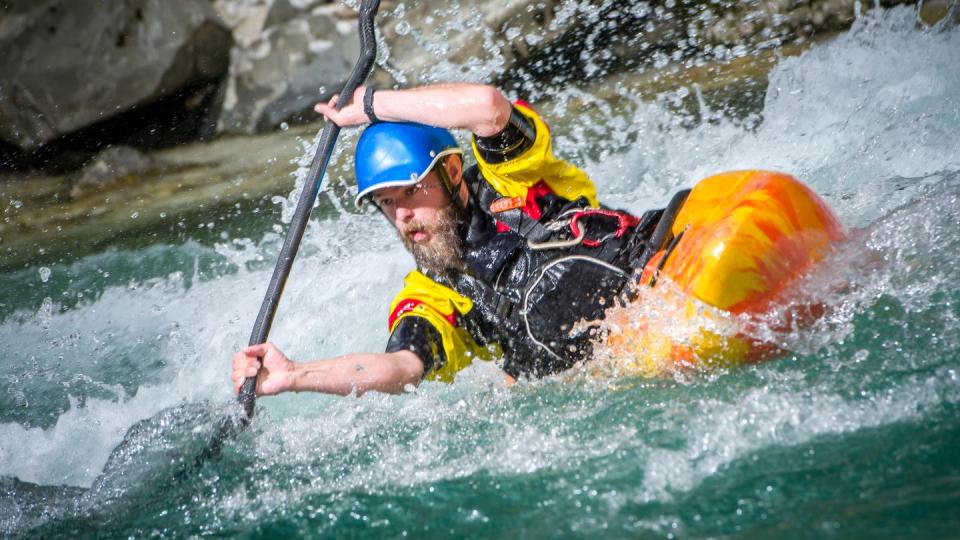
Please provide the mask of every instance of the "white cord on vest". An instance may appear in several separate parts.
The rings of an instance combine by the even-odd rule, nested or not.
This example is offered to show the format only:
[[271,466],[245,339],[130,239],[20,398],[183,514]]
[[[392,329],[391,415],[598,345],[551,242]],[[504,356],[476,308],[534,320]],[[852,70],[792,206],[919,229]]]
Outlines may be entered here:
[[[552,267],[563,262],[571,260],[580,260],[601,266],[623,276],[628,275],[623,270],[611,264],[595,258],[583,255],[570,255],[556,259],[545,265],[537,278],[525,293],[521,313],[523,317],[527,334],[532,341],[546,351],[559,360],[563,361],[564,359],[553,351],[545,344],[534,337],[531,330],[528,318],[528,302],[530,293],[539,283],[544,277],[547,271]],[[579,238],[582,240],[582,233]]]

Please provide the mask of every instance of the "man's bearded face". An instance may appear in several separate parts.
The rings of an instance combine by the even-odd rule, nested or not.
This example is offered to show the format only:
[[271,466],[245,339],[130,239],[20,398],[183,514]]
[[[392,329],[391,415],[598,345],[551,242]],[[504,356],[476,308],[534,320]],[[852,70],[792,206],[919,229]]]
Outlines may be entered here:
[[[405,247],[413,256],[419,269],[445,276],[452,271],[463,270],[463,246],[459,231],[463,213],[454,204],[449,203],[438,209],[434,220],[414,219],[406,223],[398,225],[398,232]],[[415,240],[419,232],[427,232],[427,238],[419,241]]]

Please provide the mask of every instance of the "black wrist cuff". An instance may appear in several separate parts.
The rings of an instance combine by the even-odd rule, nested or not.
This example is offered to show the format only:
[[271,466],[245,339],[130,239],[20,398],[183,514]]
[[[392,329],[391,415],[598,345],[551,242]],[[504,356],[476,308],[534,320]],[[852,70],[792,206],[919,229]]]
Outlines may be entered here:
[[375,115],[373,105],[373,97],[376,90],[373,86],[367,86],[363,98],[363,108],[366,115],[371,123],[377,123],[381,120]]
[[490,137],[475,137],[476,144],[482,158],[489,163],[494,164],[505,162],[520,156],[533,145],[536,139],[536,130],[533,124],[515,108],[511,108],[511,115],[507,124],[500,132]]

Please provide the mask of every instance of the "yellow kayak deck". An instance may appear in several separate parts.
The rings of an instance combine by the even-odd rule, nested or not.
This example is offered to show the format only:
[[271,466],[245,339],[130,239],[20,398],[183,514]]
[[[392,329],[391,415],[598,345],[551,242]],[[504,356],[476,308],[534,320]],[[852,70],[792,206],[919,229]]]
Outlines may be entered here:
[[835,243],[845,238],[844,228],[824,201],[801,182],[786,174],[759,170],[725,172],[702,180],[692,189],[671,226],[672,240],[652,257],[641,274],[637,301],[608,313],[606,355],[627,370],[653,376],[681,366],[728,365],[765,359],[777,353],[776,347],[743,333],[743,322],[789,301],[789,287],[830,252]]

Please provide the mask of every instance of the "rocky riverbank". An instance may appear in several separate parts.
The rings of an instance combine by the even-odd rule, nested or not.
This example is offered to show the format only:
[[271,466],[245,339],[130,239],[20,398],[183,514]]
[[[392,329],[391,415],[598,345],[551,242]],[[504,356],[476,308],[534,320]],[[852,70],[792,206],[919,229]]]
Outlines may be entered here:
[[[213,141],[193,143],[143,154],[126,146],[120,151],[108,150],[80,171],[61,175],[38,173],[0,175],[0,269],[16,268],[24,264],[76,258],[109,246],[140,245],[163,241],[172,234],[197,232],[197,228],[213,227],[213,220],[276,206],[269,201],[274,195],[287,195],[293,186],[296,163],[323,124],[316,122],[266,134],[220,137]],[[792,46],[730,61],[680,70],[670,66],[640,74],[626,75],[590,89],[620,111],[636,105],[623,95],[649,98],[695,84],[707,94],[744,96],[751,88],[765,85],[765,75],[780,56],[799,54],[805,47]],[[331,171],[349,172],[348,153],[342,153],[331,165]],[[343,196],[342,209],[353,209]],[[549,106],[549,100],[543,99],[538,106]],[[572,105],[589,111],[585,103]]]
[[[119,143],[149,150],[226,134],[265,133],[291,123],[316,121],[311,105],[330,96],[342,85],[357,55],[356,14],[349,7],[326,0],[231,0],[168,2],[161,0],[123,0],[105,5],[91,0],[5,0],[0,3],[0,49],[16,52],[0,56],[0,169],[76,170],[102,148]],[[374,81],[381,86],[409,85],[438,80],[472,80],[492,82],[531,95],[569,81],[595,80],[620,73],[658,69],[669,63],[691,67],[803,42],[850,26],[860,3],[855,0],[815,0],[797,5],[779,0],[700,2],[671,1],[660,4],[606,0],[460,0],[442,9],[432,2],[384,0],[377,22],[381,44]],[[933,12],[945,0],[922,3]]]
[[[0,60],[0,266],[9,268],[59,252],[77,256],[137,232],[187,221],[230,207],[254,205],[290,190],[295,159],[319,127],[309,107],[340,87],[357,53],[355,13],[348,7],[319,0],[225,0],[169,3],[158,0],[127,0],[91,11],[84,0],[0,1],[0,48],[19,51]],[[646,99],[694,85],[706,95],[744,109],[762,97],[766,73],[779,57],[799,53],[811,42],[846,28],[854,18],[855,0],[821,0],[795,6],[779,1],[711,3],[709,8],[686,2],[670,2],[660,6],[604,0],[563,1],[459,0],[457,9],[439,9],[431,2],[395,2],[384,0],[378,22],[381,45],[374,82],[382,87],[445,80],[491,80],[513,93],[544,102],[562,85],[589,86],[591,96],[608,96],[613,104],[627,90]],[[918,24],[930,24],[945,15],[947,2],[924,2]]]
[[168,236],[210,226],[232,208],[238,213],[258,209],[269,202],[270,196],[288,192],[293,185],[292,162],[304,152],[304,141],[312,138],[318,126],[308,125],[284,131],[248,137],[222,137],[210,143],[193,143],[151,153],[141,169],[124,174],[124,162],[97,162],[111,171],[109,182],[94,188],[82,188],[76,175],[84,176],[88,171],[65,175],[31,174],[25,177],[8,175],[0,178],[0,268],[14,268],[28,261],[71,260],[109,246],[140,245],[161,241]]

